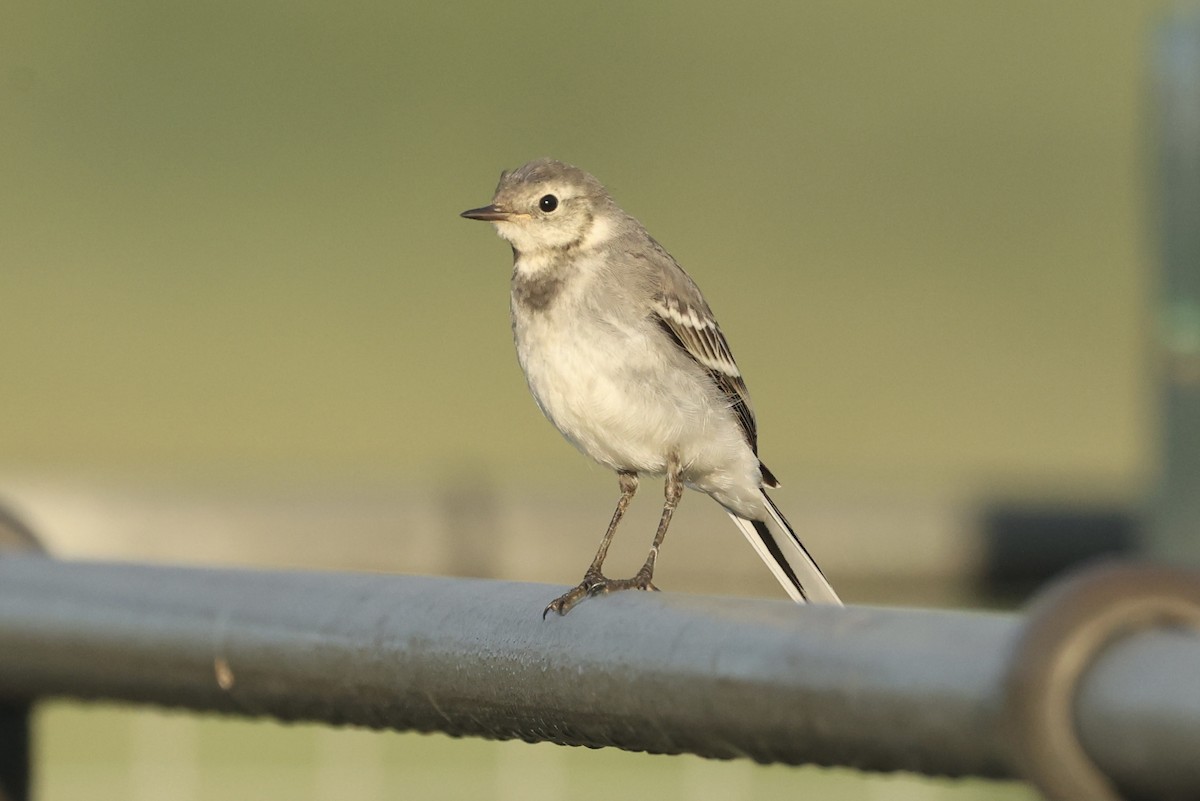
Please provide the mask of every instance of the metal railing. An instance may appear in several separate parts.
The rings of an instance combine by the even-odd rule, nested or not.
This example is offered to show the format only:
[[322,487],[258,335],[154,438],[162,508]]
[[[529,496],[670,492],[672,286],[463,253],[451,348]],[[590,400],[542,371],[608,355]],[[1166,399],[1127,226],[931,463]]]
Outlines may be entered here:
[[[25,707],[43,697],[108,699],[251,716],[644,751],[953,775],[1032,779],[1054,798],[1196,797],[1200,784],[1200,576],[1159,568],[1101,568],[1045,594],[1027,615],[860,607],[837,608],[669,594],[625,593],[582,605],[567,617],[542,620],[541,609],[556,587],[495,581],[367,574],[250,571],[58,560],[18,548],[0,552],[0,706],[12,711],[0,737],[19,738]],[[25,774],[0,761],[10,799],[24,798]],[[0,739],[0,753],[21,743]]]

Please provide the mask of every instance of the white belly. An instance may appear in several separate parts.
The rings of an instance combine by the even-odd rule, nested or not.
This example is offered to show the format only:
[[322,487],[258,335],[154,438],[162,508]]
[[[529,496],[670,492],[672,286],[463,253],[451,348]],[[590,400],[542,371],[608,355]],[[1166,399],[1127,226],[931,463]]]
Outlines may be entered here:
[[757,464],[728,405],[700,369],[681,370],[679,357],[663,350],[662,334],[652,325],[619,325],[612,321],[554,320],[555,309],[538,314],[518,316],[514,321],[518,355],[530,388],[540,408],[568,440],[588,456],[614,470],[664,474],[669,454],[678,454],[686,482],[708,492],[713,481],[757,484]]

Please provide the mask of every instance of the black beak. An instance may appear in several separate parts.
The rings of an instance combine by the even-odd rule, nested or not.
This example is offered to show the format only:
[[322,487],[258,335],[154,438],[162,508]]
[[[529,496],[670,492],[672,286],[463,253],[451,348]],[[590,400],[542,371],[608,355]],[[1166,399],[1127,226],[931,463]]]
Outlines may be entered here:
[[494,222],[508,220],[511,216],[510,212],[503,210],[493,204],[482,207],[461,212],[460,216],[469,219]]

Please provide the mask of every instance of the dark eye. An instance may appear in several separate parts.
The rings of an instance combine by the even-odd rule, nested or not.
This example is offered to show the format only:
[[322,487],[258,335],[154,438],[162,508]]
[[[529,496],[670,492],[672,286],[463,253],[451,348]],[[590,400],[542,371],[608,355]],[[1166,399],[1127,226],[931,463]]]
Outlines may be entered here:
[[559,203],[557,197],[551,194],[547,194],[539,200],[539,207],[543,212],[548,213],[553,212],[558,207]]

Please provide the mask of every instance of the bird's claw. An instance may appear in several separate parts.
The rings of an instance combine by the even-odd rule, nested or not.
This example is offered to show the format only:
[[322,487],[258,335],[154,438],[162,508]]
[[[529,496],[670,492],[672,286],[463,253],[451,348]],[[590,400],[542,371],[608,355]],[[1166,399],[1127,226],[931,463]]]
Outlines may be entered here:
[[549,603],[543,611],[543,621],[552,610],[562,617],[586,597],[601,595],[624,590],[661,591],[652,583],[650,574],[640,570],[634,577],[626,579],[610,579],[598,574],[588,573],[580,584]]

